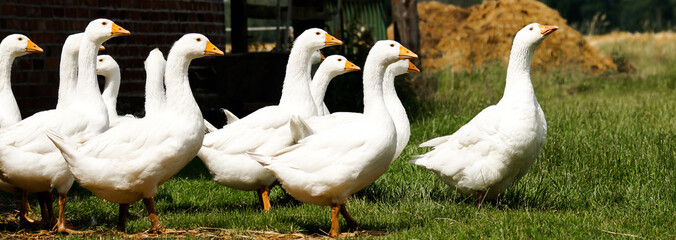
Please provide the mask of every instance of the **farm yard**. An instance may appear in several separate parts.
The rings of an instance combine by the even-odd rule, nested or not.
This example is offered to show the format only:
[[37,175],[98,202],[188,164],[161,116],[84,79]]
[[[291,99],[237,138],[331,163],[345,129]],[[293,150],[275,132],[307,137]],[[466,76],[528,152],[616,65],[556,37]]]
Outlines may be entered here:
[[[342,219],[343,232],[338,238],[373,239],[549,239],[556,238],[579,239],[672,239],[676,238],[676,173],[676,34],[672,32],[646,33],[615,32],[603,35],[584,36],[567,27],[553,33],[536,51],[531,76],[536,96],[546,116],[548,131],[546,144],[527,174],[520,181],[509,188],[497,203],[485,202],[457,193],[432,172],[409,163],[412,157],[430,151],[417,145],[430,139],[455,132],[485,108],[498,102],[504,94],[508,55],[497,55],[466,63],[450,57],[470,55],[479,58],[475,53],[456,53],[452,47],[425,57],[426,41],[422,39],[423,67],[416,86],[424,86],[430,95],[415,98],[406,105],[411,125],[411,138],[403,152],[376,181],[349,198],[347,208],[364,231],[345,232],[346,222]],[[262,212],[257,194],[224,187],[213,181],[212,176],[200,159],[195,158],[178,174],[160,186],[155,197],[155,208],[164,227],[173,230],[163,234],[144,233],[151,226],[143,202],[131,203],[125,233],[116,232],[118,205],[95,196],[76,182],[70,190],[65,214],[70,226],[84,232],[70,235],[51,232],[51,225],[38,223],[30,228],[20,228],[18,219],[19,197],[0,191],[0,239],[28,238],[33,239],[166,238],[203,239],[326,239],[331,218],[328,208],[300,202],[284,192],[280,186],[273,187],[270,193],[271,210]],[[552,46],[551,41],[558,33],[587,44],[581,47],[594,57],[573,63],[549,59],[553,56],[575,57],[570,48]],[[35,196],[30,195],[31,219],[40,219],[40,208]],[[555,67],[547,66],[550,61],[555,61]],[[494,49],[510,48],[500,45]],[[453,47],[461,43],[449,42]]]
[[[574,71],[534,72],[533,78],[535,89],[546,114],[549,125],[549,138],[543,152],[524,179],[507,191],[505,199],[498,205],[484,204],[477,208],[477,202],[453,191],[431,172],[408,164],[411,155],[423,153],[416,145],[428,138],[453,132],[484,107],[495,102],[501,97],[505,71],[502,65],[487,66],[470,73],[437,72],[424,77],[438,80],[439,89],[435,100],[423,104],[412,120],[412,139],[403,153],[380,179],[351,198],[348,207],[367,232],[356,234],[359,238],[380,236],[388,238],[419,239],[452,237],[457,238],[522,238],[543,237],[594,238],[598,239],[624,237],[655,239],[669,239],[675,237],[676,193],[673,186],[676,151],[673,140],[676,136],[676,100],[675,41],[657,44],[653,33],[607,40],[597,46],[606,53],[626,56],[638,69],[633,73],[605,73],[597,75],[584,74]],[[179,174],[160,187],[157,198],[157,208],[165,227],[186,230],[182,233],[163,237],[212,238],[270,238],[274,239],[319,238],[327,231],[329,216],[325,208],[297,202],[276,186],[271,193],[272,211],[262,212],[255,194],[226,188],[215,183],[199,159],[195,159]],[[112,233],[117,216],[117,205],[97,198],[83,188],[73,187],[66,216],[77,229],[94,231],[83,235],[59,235],[36,230],[17,231],[16,209],[18,202],[15,196],[4,193],[0,195],[2,215],[2,236],[12,237],[145,237],[142,232],[149,226],[142,203],[132,204],[127,230],[134,235]]]

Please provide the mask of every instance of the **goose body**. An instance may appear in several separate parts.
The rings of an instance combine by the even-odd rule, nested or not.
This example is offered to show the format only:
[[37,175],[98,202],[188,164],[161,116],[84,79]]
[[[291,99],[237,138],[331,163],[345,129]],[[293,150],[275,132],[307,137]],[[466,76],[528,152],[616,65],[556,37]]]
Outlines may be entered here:
[[285,190],[295,198],[303,202],[324,206],[332,206],[332,226],[329,235],[334,238],[339,231],[337,216],[338,210],[343,214],[350,225],[357,225],[347,212],[344,206],[349,196],[370,184],[386,171],[395,153],[396,145],[396,130],[383,100],[382,83],[386,67],[400,58],[410,58],[416,56],[396,42],[385,40],[376,43],[370,51],[364,67],[364,113],[350,123],[324,129],[302,139],[296,144],[281,150],[270,156],[263,156],[257,153],[250,154],[275,175]]
[[468,123],[451,135],[436,138],[421,144],[420,147],[433,147],[433,150],[415,158],[412,163],[426,168],[434,172],[447,184],[464,194],[482,199],[496,199],[506,188],[526,174],[545,143],[547,130],[544,114],[536,98],[530,78],[530,63],[535,50],[548,34],[556,30],[557,26],[545,26],[534,23],[526,26],[516,34],[511,51],[504,96],[498,103],[483,110]]
[[[221,51],[208,41],[206,37],[200,34],[186,34],[173,45],[168,57],[165,74],[166,92],[166,106],[154,112],[152,111],[141,119],[126,121],[81,145],[60,136],[58,132],[48,132],[49,137],[63,154],[70,170],[81,185],[103,199],[128,207],[129,203],[143,199],[151,215],[151,231],[161,231],[161,226],[154,212],[154,197],[159,186],[181,170],[196,155],[202,144],[204,136],[204,127],[202,115],[190,89],[188,78],[188,68],[191,60],[206,55],[224,55]],[[124,231],[124,220],[117,228]],[[124,219],[123,213],[119,218]]]
[[324,97],[330,81],[337,76],[348,72],[361,70],[360,68],[349,61],[345,57],[338,55],[331,55],[324,60],[315,73],[310,85],[312,96],[318,111],[318,115],[322,116],[330,114],[324,102]]
[[198,155],[212,174],[214,181],[225,186],[245,191],[258,190],[263,207],[266,211],[270,207],[268,196],[269,187],[275,181],[275,177],[245,153],[252,152],[267,154],[271,154],[296,142],[298,137],[292,134],[288,125],[291,118],[295,116],[306,118],[317,114],[316,108],[312,98],[309,86],[310,78],[309,74],[310,60],[313,53],[326,46],[338,45],[343,43],[321,30],[316,28],[307,30],[297,38],[291,51],[284,81],[281,99],[279,105],[264,107],[214,132],[207,134]]
[[59,196],[60,213],[56,228],[59,232],[71,232],[65,226],[65,218],[63,209],[66,194],[73,183],[73,179],[61,155],[51,142],[46,138],[45,133],[48,129],[54,129],[78,141],[85,141],[99,134],[108,128],[108,122],[107,111],[101,96],[96,79],[95,67],[96,55],[99,46],[105,41],[115,36],[127,35],[130,33],[107,19],[98,19],[89,23],[80,43],[78,65],[77,99],[64,108],[40,112],[13,125],[0,131],[0,178],[27,192],[41,192],[56,189]]

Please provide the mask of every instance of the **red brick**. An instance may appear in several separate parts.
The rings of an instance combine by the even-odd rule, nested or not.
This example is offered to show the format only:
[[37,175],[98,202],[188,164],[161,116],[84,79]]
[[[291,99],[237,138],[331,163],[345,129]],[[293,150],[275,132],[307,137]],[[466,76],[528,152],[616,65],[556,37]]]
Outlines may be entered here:
[[55,58],[49,58],[45,60],[45,67],[48,69],[58,69],[59,67],[59,59]]
[[14,6],[12,5],[3,5],[1,10],[3,15],[6,16],[10,16],[14,14]]
[[40,7],[36,7],[32,6],[33,7],[25,7],[26,11],[24,12],[25,16],[30,17],[41,17],[41,9]]

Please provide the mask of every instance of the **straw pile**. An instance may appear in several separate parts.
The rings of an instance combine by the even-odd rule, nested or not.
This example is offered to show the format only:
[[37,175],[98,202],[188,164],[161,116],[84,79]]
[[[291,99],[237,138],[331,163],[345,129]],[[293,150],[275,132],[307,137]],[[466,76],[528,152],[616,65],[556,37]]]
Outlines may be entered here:
[[466,9],[437,2],[422,2],[418,4],[419,22],[421,38],[421,53],[423,61],[423,69],[450,69],[454,71],[468,71],[485,63],[497,61],[507,63],[514,34],[525,25],[534,22],[547,25],[559,25],[559,30],[551,35],[540,45],[533,58],[532,67],[551,69],[564,67],[577,69],[587,72],[597,73],[616,68],[611,58],[603,55],[586,41],[583,35],[571,28],[556,10],[549,8],[545,4],[532,0],[502,0],[498,1],[486,1],[482,4],[473,6]]

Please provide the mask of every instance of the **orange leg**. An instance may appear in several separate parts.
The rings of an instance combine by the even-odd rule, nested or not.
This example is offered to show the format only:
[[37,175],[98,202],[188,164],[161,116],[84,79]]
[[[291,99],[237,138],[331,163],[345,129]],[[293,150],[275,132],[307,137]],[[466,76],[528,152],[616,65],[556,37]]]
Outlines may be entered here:
[[64,194],[59,193],[58,201],[59,203],[59,214],[56,225],[53,228],[53,230],[62,233],[77,233],[77,231],[70,229],[65,226],[65,220],[66,222],[65,215],[65,211],[66,195]]
[[149,211],[149,216],[151,223],[151,227],[145,232],[150,233],[160,233],[164,230],[162,227],[154,207],[154,197],[150,198],[143,198],[144,205],[146,206],[148,213]]
[[128,213],[129,205],[130,204],[119,204],[118,222],[117,225],[117,231],[124,233],[126,229],[126,217]]
[[341,206],[341,205],[336,204],[332,204],[331,207],[331,227],[329,233],[329,237],[334,238],[340,233],[339,219],[338,217],[340,212]]
[[47,191],[43,192],[41,192],[37,193],[38,197],[39,204],[40,204],[42,220],[43,223],[51,224],[55,224],[56,219],[54,215],[52,204],[53,200],[51,193]]
[[20,226],[24,227],[32,224],[35,221],[28,217],[29,208],[30,208],[28,201],[28,192],[23,191],[25,192],[21,192],[21,196],[20,211],[19,215],[20,221]]
[[264,186],[257,190],[259,199],[264,211],[268,211],[270,208],[271,207],[269,197],[269,186]]
[[347,223],[348,229],[347,231],[359,231],[361,230],[358,225],[358,224],[350,215],[347,211],[344,203],[341,205],[340,206],[340,212],[343,216],[345,219]]

